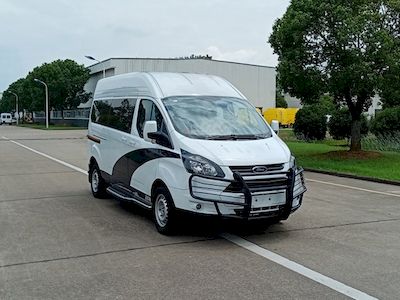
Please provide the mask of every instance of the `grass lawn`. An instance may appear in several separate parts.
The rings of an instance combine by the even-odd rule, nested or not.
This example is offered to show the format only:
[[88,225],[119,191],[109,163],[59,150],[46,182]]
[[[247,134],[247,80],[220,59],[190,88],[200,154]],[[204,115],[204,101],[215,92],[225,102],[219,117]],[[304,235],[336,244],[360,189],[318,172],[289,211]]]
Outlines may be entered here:
[[298,165],[302,166],[306,168],[343,173],[382,179],[386,179],[400,181],[400,152],[363,152],[352,155],[347,152],[348,148],[343,146],[331,145],[325,142],[317,143],[311,143],[287,141],[287,144],[298,161]]
[[[66,125],[49,125],[48,131],[49,130],[79,130],[88,129],[85,127],[81,127]],[[24,123],[26,124],[20,124],[17,126],[21,127],[37,129],[47,130],[45,125],[41,124],[28,124]]]
[[305,168],[349,174],[374,178],[394,180],[400,182],[400,152],[378,151],[370,151],[360,152],[353,154],[349,152],[348,142],[344,140],[339,141],[331,139],[327,139],[323,141],[309,143],[297,140],[292,129],[281,129],[279,135],[287,144],[296,158],[299,165]]

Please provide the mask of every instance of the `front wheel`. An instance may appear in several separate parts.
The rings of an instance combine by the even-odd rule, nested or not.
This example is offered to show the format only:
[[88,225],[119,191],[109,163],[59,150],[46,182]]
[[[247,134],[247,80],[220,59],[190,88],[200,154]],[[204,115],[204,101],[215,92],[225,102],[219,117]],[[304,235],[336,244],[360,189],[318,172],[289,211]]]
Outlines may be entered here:
[[170,235],[175,232],[176,216],[175,208],[170,194],[166,188],[162,187],[156,189],[154,196],[154,200],[152,208],[155,225],[158,231],[162,234],[166,235]]
[[90,168],[89,175],[89,179],[93,196],[97,198],[104,198],[107,196],[106,187],[106,183],[102,177],[101,176],[100,171],[96,163]]

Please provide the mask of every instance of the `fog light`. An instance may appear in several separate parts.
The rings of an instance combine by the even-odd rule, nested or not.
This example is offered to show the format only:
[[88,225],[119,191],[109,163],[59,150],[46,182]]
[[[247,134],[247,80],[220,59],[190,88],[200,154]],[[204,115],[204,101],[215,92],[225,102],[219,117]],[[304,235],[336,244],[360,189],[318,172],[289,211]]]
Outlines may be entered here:
[[300,203],[300,196],[296,196],[298,197],[295,197],[292,203],[292,207],[295,207],[299,205]]
[[199,210],[200,210],[202,206],[200,206],[202,205],[198,203],[196,206],[196,209]]

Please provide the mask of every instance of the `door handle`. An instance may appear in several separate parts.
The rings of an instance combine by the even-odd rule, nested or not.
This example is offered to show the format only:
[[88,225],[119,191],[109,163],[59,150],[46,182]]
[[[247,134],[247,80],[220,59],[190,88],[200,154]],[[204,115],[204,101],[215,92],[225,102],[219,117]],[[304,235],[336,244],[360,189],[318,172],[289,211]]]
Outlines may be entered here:
[[123,142],[127,142],[127,138],[125,137],[121,137],[121,141]]

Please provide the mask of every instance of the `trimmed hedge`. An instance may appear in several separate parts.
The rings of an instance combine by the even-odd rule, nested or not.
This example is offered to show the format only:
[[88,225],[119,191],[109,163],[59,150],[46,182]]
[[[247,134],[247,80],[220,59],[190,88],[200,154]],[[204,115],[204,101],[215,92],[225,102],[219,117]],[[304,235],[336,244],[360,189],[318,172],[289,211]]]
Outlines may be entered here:
[[371,132],[377,136],[386,135],[394,135],[400,133],[400,106],[396,107],[388,108],[378,113],[371,123]]
[[298,139],[311,140],[321,140],[325,139],[327,128],[326,116],[325,115],[324,110],[321,106],[317,105],[308,105],[305,106],[297,112],[295,122],[293,128],[295,134]]

